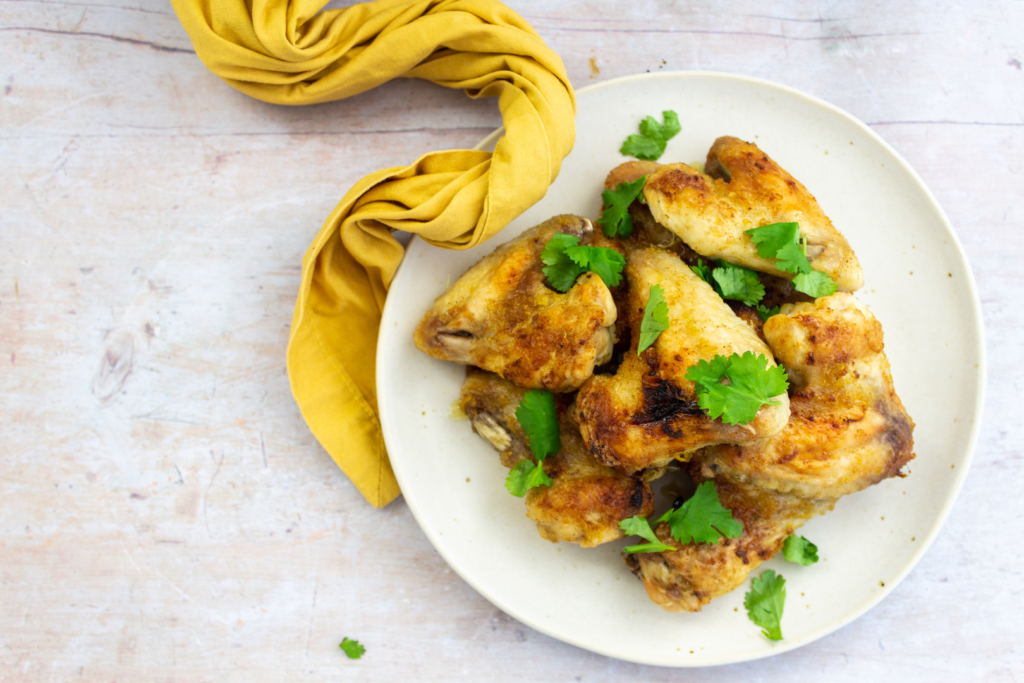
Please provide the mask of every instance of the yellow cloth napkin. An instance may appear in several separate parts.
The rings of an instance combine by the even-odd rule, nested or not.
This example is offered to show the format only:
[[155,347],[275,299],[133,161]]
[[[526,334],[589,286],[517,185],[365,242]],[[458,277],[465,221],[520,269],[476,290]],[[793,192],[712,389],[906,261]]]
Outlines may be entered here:
[[324,102],[361,93],[396,77],[422,78],[446,87],[463,89],[471,98],[497,96],[506,131],[493,153],[464,150],[432,152],[406,167],[386,169],[367,176],[350,189],[327,220],[306,253],[287,355],[287,365],[293,394],[313,434],[373,506],[383,507],[400,493],[385,450],[378,418],[375,379],[376,346],[382,306],[404,249],[390,234],[395,228],[415,233],[437,246],[463,250],[487,240],[544,195],[574,143],[575,96],[560,59],[522,18],[496,0],[383,0],[321,12],[328,0],[171,0],[201,60],[232,87],[266,102],[294,105]]

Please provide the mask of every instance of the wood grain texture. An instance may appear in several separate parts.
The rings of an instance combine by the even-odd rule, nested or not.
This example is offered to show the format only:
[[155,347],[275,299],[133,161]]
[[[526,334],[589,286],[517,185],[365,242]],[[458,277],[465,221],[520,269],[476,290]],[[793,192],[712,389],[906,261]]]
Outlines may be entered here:
[[[471,146],[501,122],[495,104],[418,82],[395,82],[347,101],[292,109],[262,104],[231,90],[201,65],[167,3],[157,0],[56,1],[0,0],[0,622],[0,681],[550,680],[554,681],[795,680],[1013,681],[1024,677],[1020,493],[1024,356],[1023,282],[1024,4],[1015,1],[863,3],[725,0],[591,3],[575,0],[510,2],[561,55],[576,86],[648,70],[707,70],[763,77],[815,94],[866,121],[919,171],[951,219],[975,269],[986,322],[989,377],[983,432],[971,474],[947,524],[926,557],[890,597],[858,621],[806,647],[772,660],[685,673],[613,661],[542,636],[501,613],[457,577],[430,546],[401,500],[380,511],[369,507],[308,432],[289,393],[283,359],[303,252],[323,220],[351,184],[371,170],[403,164],[432,149]],[[358,663],[345,659],[337,646],[344,635],[360,639],[368,652]]]

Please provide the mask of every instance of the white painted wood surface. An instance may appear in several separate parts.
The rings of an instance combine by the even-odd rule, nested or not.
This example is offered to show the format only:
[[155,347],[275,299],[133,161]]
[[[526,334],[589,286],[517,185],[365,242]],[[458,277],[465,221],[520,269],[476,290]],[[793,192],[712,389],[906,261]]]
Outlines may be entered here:
[[[0,681],[553,680],[817,680],[1008,681],[1024,678],[1024,624],[1020,539],[1024,529],[1021,483],[1024,257],[1024,4],[1017,2],[639,2],[525,1],[511,3],[562,56],[575,85],[651,70],[708,70],[753,75],[790,85],[834,103],[870,124],[917,168],[955,225],[975,270],[986,319],[989,383],[983,432],[971,474],[947,525],[923,561],[887,600],[852,625],[797,651],[761,662],[685,673],[618,662],[544,637],[502,614],[453,574],[425,539],[401,499],[380,512],[367,505],[308,432],[289,393],[283,359],[303,251],[323,220],[350,185],[371,170],[406,163],[427,150],[472,145],[501,122],[495,105],[422,83],[399,81],[347,101],[296,109],[261,104],[226,87],[200,63],[168,5],[161,0],[0,0],[0,649]],[[343,635],[358,638],[368,649],[362,661],[348,661],[336,647]]]

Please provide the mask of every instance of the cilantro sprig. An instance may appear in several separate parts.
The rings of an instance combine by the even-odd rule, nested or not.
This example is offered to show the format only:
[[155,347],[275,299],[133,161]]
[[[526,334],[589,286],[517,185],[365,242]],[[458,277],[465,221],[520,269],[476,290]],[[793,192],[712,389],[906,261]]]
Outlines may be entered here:
[[751,590],[745,594],[744,605],[752,622],[763,629],[762,634],[769,639],[775,641],[782,640],[781,619],[783,614],[786,595],[785,580],[781,575],[777,575],[774,570],[767,570],[753,580]]
[[802,536],[791,535],[785,541],[783,547],[783,553],[786,561],[806,566],[810,566],[818,562],[817,546]]
[[815,298],[832,294],[837,290],[837,286],[828,274],[812,269],[806,255],[807,247],[806,236],[801,237],[798,222],[783,222],[763,226],[745,231],[755,245],[759,256],[766,259],[775,259],[777,268],[797,276],[793,280],[793,285],[796,290]]
[[639,516],[634,516],[619,522],[619,526],[627,535],[638,535],[649,543],[627,546],[622,550],[627,553],[649,553],[671,551],[678,549],[661,542],[655,534],[646,518]]
[[716,543],[721,537],[738,538],[743,534],[743,524],[732,517],[732,512],[721,505],[714,483],[710,480],[701,483],[692,497],[680,506],[665,513],[657,522],[668,522],[672,537],[684,544],[693,541],[700,543]]
[[649,295],[642,320],[637,352],[638,356],[655,342],[659,335],[668,328],[668,306],[664,299],[664,293],[660,285],[651,285]]
[[344,652],[349,659],[360,659],[365,652],[365,647],[363,646],[356,640],[344,637],[342,642],[339,645],[340,649]]
[[763,323],[767,321],[767,320],[780,312],[780,306],[775,306],[769,308],[758,303],[755,308]]
[[669,110],[662,111],[663,123],[658,123],[652,116],[647,116],[640,122],[639,127],[640,134],[630,135],[624,142],[620,150],[622,154],[632,156],[644,160],[653,161],[658,159],[666,150],[667,142],[681,131],[681,126],[676,112]]
[[611,190],[602,191],[603,208],[598,223],[606,236],[610,238],[631,236],[633,229],[632,219],[628,211],[629,207],[639,196],[642,200],[642,190],[648,176],[644,176],[634,181],[621,183]]
[[756,272],[721,260],[706,263],[699,258],[696,266],[691,266],[691,270],[707,283],[724,299],[738,300],[749,306],[755,306],[761,301],[765,294],[765,290]]
[[779,401],[771,401],[772,397],[787,393],[788,382],[785,370],[779,366],[768,366],[768,359],[763,355],[748,351],[741,355],[734,353],[727,358],[717,354],[711,361],[701,360],[688,369],[686,378],[695,383],[699,406],[707,411],[710,417],[732,425],[749,423],[755,419],[757,412],[762,405],[780,405]]
[[541,255],[541,259],[545,265],[542,270],[553,287],[560,292],[567,292],[582,273],[590,271],[598,275],[608,287],[615,287],[620,283],[626,259],[617,251],[609,248],[580,245],[578,237],[556,232],[547,243]]
[[531,452],[537,458],[537,462],[527,459],[518,462],[506,478],[505,485],[509,492],[518,497],[523,497],[529,489],[539,486],[551,486],[553,482],[543,471],[542,463],[546,457],[561,450],[560,432],[553,394],[545,390],[529,390],[524,396],[516,410],[515,416],[526,435]]

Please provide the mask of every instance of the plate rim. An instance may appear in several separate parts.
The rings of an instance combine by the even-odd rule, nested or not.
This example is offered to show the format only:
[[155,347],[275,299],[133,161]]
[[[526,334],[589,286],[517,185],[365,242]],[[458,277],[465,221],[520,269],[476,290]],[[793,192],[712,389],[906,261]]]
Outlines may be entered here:
[[[984,336],[984,322],[975,277],[965,250],[947,215],[927,185],[916,171],[891,145],[860,119],[831,103],[790,86],[760,78],[721,72],[670,71],[629,75],[589,85],[575,91],[582,94],[638,81],[663,80],[704,80],[732,82],[777,91],[819,107],[851,124],[876,142],[923,193],[939,217],[941,225],[954,248],[956,255],[967,274],[967,287],[973,325],[972,341],[978,352],[976,376],[978,389],[975,397],[962,469],[954,478],[951,489],[926,537],[893,580],[887,583],[883,589],[870,595],[861,606],[798,640],[780,643],[752,656],[727,657],[712,662],[672,663],[606,652],[589,645],[576,638],[555,632],[539,622],[522,615],[518,609],[493,596],[454,564],[446,552],[424,528],[423,515],[417,504],[404,495],[405,483],[399,468],[392,467],[407,506],[429,542],[456,574],[490,603],[523,624],[559,641],[611,658],[646,665],[673,668],[699,668],[748,662],[783,654],[807,645],[839,630],[858,619],[892,593],[918,564],[930,548],[945,524],[960,494],[973,461],[980,435],[987,384],[987,353]],[[381,314],[381,331],[377,346],[375,379],[379,387],[383,385],[384,364],[382,351],[388,328],[385,324],[394,308],[388,296]],[[378,394],[378,408],[383,440],[387,449],[393,424],[384,402]],[[406,254],[417,236],[412,234],[389,289],[402,281]],[[484,149],[496,142],[504,132],[504,127],[498,127],[473,148]]]

